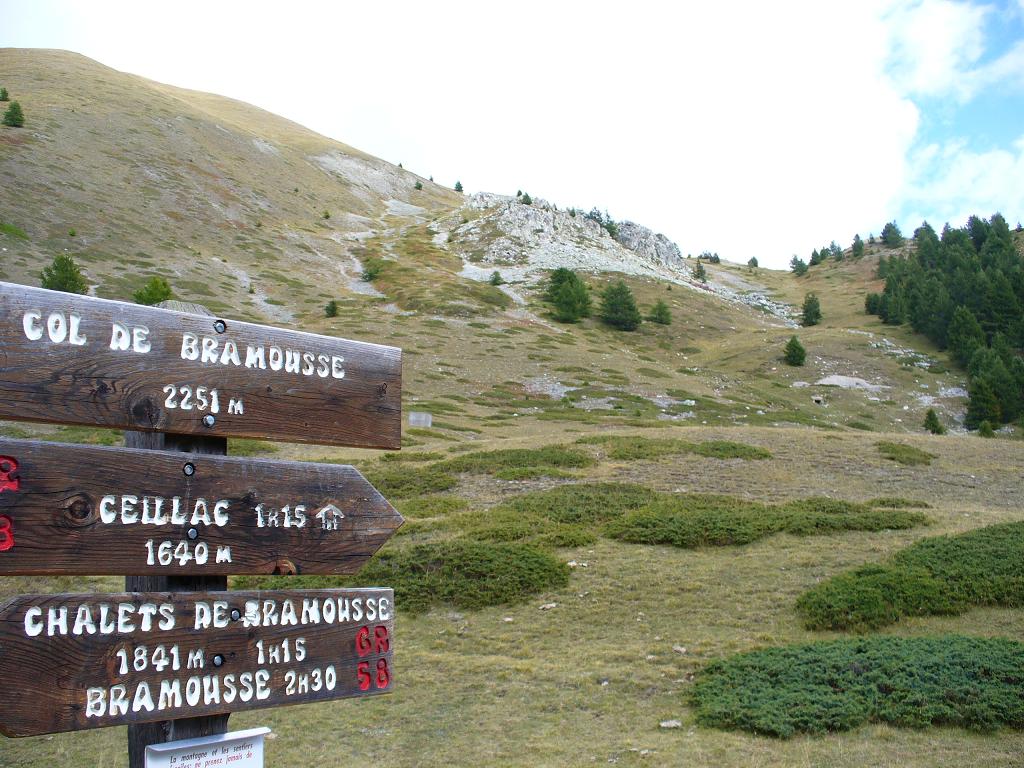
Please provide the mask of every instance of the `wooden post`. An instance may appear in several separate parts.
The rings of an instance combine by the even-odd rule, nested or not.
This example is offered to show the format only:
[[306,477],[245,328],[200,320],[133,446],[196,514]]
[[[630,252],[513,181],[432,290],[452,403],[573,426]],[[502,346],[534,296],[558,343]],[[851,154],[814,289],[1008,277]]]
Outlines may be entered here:
[[[226,733],[229,715],[225,714],[128,726],[128,744],[129,768],[145,768],[145,747],[150,744],[161,743],[182,739]],[[176,451],[214,455],[227,455],[227,438],[125,431],[125,447],[142,449]],[[125,588],[127,592],[167,591],[172,592],[199,591],[227,591],[227,575],[183,576],[125,576]],[[213,316],[205,306],[175,301],[166,301],[156,305],[162,308]]]
[[[224,714],[134,725],[128,725],[128,742],[129,768],[145,768],[145,749],[146,745],[223,733],[227,732],[228,715]],[[143,449],[162,450],[219,455],[227,455],[227,438],[189,436],[154,433],[125,432],[126,447]],[[193,576],[125,576],[125,588],[126,592],[144,592],[227,591],[227,575],[197,575]]]

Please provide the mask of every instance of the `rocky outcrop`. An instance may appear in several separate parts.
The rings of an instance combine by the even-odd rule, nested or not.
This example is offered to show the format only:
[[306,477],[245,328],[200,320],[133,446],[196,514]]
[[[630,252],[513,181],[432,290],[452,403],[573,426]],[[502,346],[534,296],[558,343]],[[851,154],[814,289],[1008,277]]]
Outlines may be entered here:
[[618,242],[648,261],[676,268],[682,264],[683,258],[679,247],[672,241],[662,234],[656,233],[645,227],[630,221],[618,222],[618,233],[616,238]]
[[679,249],[665,237],[628,222],[629,242],[636,244],[636,249],[611,237],[602,225],[580,212],[562,210],[545,200],[534,198],[531,204],[524,204],[520,198],[486,193],[475,193],[468,198],[463,209],[448,219],[437,222],[437,242],[462,255],[467,262],[482,267],[520,268],[511,273],[520,276],[562,266],[590,272],[606,271],[648,275],[676,281],[687,279],[689,270],[679,255]]

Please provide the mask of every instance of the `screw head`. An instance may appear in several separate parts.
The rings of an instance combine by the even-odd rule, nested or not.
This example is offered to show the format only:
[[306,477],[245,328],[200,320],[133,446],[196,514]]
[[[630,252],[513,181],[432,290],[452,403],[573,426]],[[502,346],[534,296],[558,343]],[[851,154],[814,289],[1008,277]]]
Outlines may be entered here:
[[214,322],[214,328],[217,333],[224,333],[226,330],[226,324],[224,320],[219,319]]
[[188,528],[187,535],[188,539],[194,541],[198,538],[199,534],[198,530],[194,527]]
[[202,422],[206,427],[213,427],[216,420],[212,414],[208,414],[203,417]]
[[196,470],[194,464],[188,462],[183,465],[183,471],[184,475],[190,477],[194,475]]
[[241,617],[241,612],[237,609],[232,609],[230,613],[230,617],[232,621],[238,621]]
[[215,654],[212,660],[215,667],[219,667],[223,665],[224,661],[224,657],[220,654]]

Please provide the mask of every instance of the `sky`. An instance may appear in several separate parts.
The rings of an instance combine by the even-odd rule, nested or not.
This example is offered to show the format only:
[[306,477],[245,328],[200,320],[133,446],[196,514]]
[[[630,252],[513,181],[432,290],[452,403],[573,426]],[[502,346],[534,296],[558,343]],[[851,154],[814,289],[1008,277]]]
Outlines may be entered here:
[[259,106],[446,185],[461,181],[467,192],[528,193],[565,207],[605,209],[616,220],[630,219],[675,239],[684,254],[711,251],[733,261],[779,267],[833,240],[847,247],[856,233],[866,238],[894,219],[908,236],[921,223],[963,225],[969,215],[1001,212],[1013,226],[1024,217],[1024,1],[909,0],[699,2],[405,2],[148,2],[0,0],[0,46],[74,50],[114,68],[170,84],[230,96]]

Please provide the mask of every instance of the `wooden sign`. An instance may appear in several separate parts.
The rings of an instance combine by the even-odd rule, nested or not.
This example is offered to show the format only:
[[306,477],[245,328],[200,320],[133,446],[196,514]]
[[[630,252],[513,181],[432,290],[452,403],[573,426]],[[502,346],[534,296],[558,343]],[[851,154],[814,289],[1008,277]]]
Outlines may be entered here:
[[386,693],[393,689],[392,654],[394,602],[392,589],[376,589],[206,593],[141,593],[33,595],[15,597],[0,608],[0,732],[8,736],[25,736],[131,723],[139,723]]
[[314,574],[353,574],[378,550],[404,521],[397,511],[351,466],[245,459],[209,455],[58,444],[0,438],[0,575],[37,574],[128,575],[309,573]]
[[398,449],[401,437],[401,349],[9,284],[0,282],[0,418],[227,437],[249,437],[345,446]]

